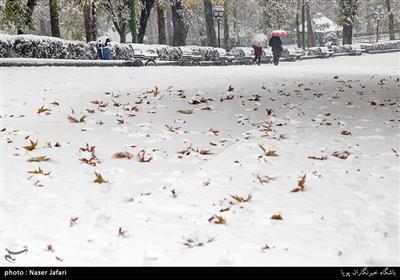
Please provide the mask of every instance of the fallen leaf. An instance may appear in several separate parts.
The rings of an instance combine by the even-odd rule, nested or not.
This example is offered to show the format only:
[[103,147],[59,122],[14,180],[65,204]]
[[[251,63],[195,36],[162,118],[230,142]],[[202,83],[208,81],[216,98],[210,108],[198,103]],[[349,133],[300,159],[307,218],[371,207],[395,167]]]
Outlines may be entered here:
[[43,104],[38,110],[37,113],[38,114],[45,112],[47,112],[52,111],[50,109],[46,109]]
[[138,155],[138,161],[143,163],[147,163],[151,161],[153,159],[152,156],[148,156],[146,159],[146,152],[143,150],[142,150],[138,153],[137,157]]
[[95,174],[96,178],[95,178],[94,182],[99,184],[106,183],[108,182],[102,177],[103,176],[99,173],[95,172]]
[[118,234],[119,237],[123,237],[126,238],[127,236],[126,237],[127,230],[123,230],[122,227],[119,227]]
[[332,153],[332,156],[336,157],[340,159],[347,159],[350,154],[349,152],[345,151],[334,151],[336,152]]
[[50,160],[51,159],[46,156],[40,156],[38,157],[34,157],[27,160],[29,162],[45,162]]
[[125,158],[129,159],[129,160],[133,158],[133,155],[128,152],[124,151],[126,152],[119,152],[114,154],[112,158],[117,159],[121,159]]
[[193,112],[193,110],[179,110],[176,112],[183,114],[192,114]]
[[276,220],[283,220],[283,218],[281,214],[275,214],[273,215],[272,215],[271,219]]
[[36,147],[38,143],[38,140],[36,140],[36,142],[33,141],[29,139],[30,143],[30,145],[28,146],[24,146],[23,148],[29,151],[33,151]]
[[349,131],[343,130],[341,133],[341,135],[343,135],[348,136],[353,134]]
[[71,227],[76,224],[77,224],[77,221],[79,217],[74,217],[76,218],[73,217],[71,218],[70,219],[70,227]]
[[215,224],[226,224],[226,220],[223,217],[215,215],[208,219],[209,222]]

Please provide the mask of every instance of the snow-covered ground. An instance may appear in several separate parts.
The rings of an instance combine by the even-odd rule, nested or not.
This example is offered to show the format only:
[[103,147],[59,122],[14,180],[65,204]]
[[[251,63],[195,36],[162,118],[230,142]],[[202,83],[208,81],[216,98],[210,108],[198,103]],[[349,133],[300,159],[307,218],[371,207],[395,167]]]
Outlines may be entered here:
[[[28,254],[15,255],[17,265],[63,266],[78,265],[169,265],[247,265],[270,266],[311,265],[399,265],[399,160],[400,146],[399,53],[285,63],[280,65],[212,67],[86,68],[43,67],[1,68],[1,250],[18,251],[28,247]],[[107,182],[96,184],[95,171]],[[2,256],[2,265],[11,265]],[[27,160],[48,160],[33,163]]]

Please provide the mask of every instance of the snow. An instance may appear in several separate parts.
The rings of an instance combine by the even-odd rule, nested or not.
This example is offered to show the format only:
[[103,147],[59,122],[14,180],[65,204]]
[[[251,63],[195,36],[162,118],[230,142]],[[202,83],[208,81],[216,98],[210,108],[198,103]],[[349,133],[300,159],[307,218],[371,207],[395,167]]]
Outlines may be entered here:
[[[338,25],[333,21],[325,16],[319,13],[317,13],[315,17],[312,19],[315,30],[313,31],[318,32],[324,33],[331,32],[338,32],[342,31],[342,27]],[[300,24],[298,28],[299,28],[299,32],[302,32],[302,24]],[[308,32],[308,28],[306,24],[305,28],[305,32]]]
[[[28,247],[28,254],[16,255],[17,265],[63,266],[82,265],[99,266],[254,265],[259,266],[324,265],[332,266],[399,265],[399,109],[399,53],[355,57],[339,57],[332,60],[314,60],[263,66],[111,68],[30,67],[1,68],[1,79],[1,248],[18,251]],[[91,145],[99,162],[92,166],[79,161],[92,159]],[[116,159],[112,156],[118,152],[128,152],[133,158]],[[46,155],[50,161],[36,163],[26,160]],[[33,152],[22,148],[31,144],[28,139],[39,142]],[[305,176],[304,191],[291,192]],[[95,172],[99,172],[107,183],[95,184]],[[251,194],[250,201],[239,203],[229,195],[247,198]],[[333,152],[349,153],[346,160],[332,156]],[[85,115],[84,122],[70,123],[68,115],[78,119]],[[226,224],[215,224],[215,215],[225,218]],[[138,155],[143,150],[148,162],[138,162]],[[28,174],[39,168],[50,175]],[[279,213],[284,220],[270,219]],[[322,161],[310,157],[327,157]],[[344,130],[352,135],[341,135]],[[2,258],[2,265],[9,264]]]

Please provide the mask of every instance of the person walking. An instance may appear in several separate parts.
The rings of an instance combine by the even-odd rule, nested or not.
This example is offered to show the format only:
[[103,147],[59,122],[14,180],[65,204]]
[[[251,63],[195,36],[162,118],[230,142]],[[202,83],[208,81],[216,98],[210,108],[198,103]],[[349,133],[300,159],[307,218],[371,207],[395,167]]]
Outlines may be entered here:
[[272,36],[269,41],[269,46],[271,46],[273,54],[273,59],[274,65],[278,66],[279,64],[279,60],[281,56],[283,51],[282,42],[279,36]]
[[262,47],[260,46],[253,45],[254,53],[255,57],[253,61],[257,62],[257,63],[259,66],[261,62],[262,52]]

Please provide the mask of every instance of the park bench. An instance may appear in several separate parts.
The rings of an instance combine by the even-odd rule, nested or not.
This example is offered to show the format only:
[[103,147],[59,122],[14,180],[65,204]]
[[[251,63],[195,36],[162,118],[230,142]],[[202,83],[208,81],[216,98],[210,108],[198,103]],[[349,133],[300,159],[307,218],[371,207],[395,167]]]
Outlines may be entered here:
[[157,66],[156,60],[158,57],[158,55],[156,51],[143,44],[132,44],[134,43],[130,44],[129,45],[133,52],[133,58],[141,60],[141,61],[145,61],[144,65],[146,66],[150,64],[151,63],[156,66]]
[[266,61],[266,63],[272,63],[273,53],[272,55],[272,50],[270,49],[263,49],[263,54],[262,59]]
[[350,55],[357,56],[358,56],[362,55],[366,53],[366,50],[361,48],[360,46],[355,45],[351,45],[349,46],[350,48]]
[[254,60],[255,56],[254,53],[254,49],[249,47],[236,47],[232,49],[232,53],[235,57],[235,59],[241,63],[250,64],[252,64]]
[[196,65],[200,66],[201,65],[200,61],[202,60],[202,56],[198,53],[194,51],[189,47],[180,46],[179,48],[181,52],[180,65],[183,66],[188,65],[186,66]]
[[333,50],[328,48],[329,47],[320,47],[320,51],[323,58],[334,58],[334,52]]
[[218,60],[221,65],[223,64],[226,65],[232,65],[235,58],[235,57],[227,53],[225,49],[221,48],[215,48],[218,54]]
[[289,59],[289,60],[294,62],[298,60],[300,60],[303,55],[301,52],[294,48],[284,48],[282,55],[285,58]]

